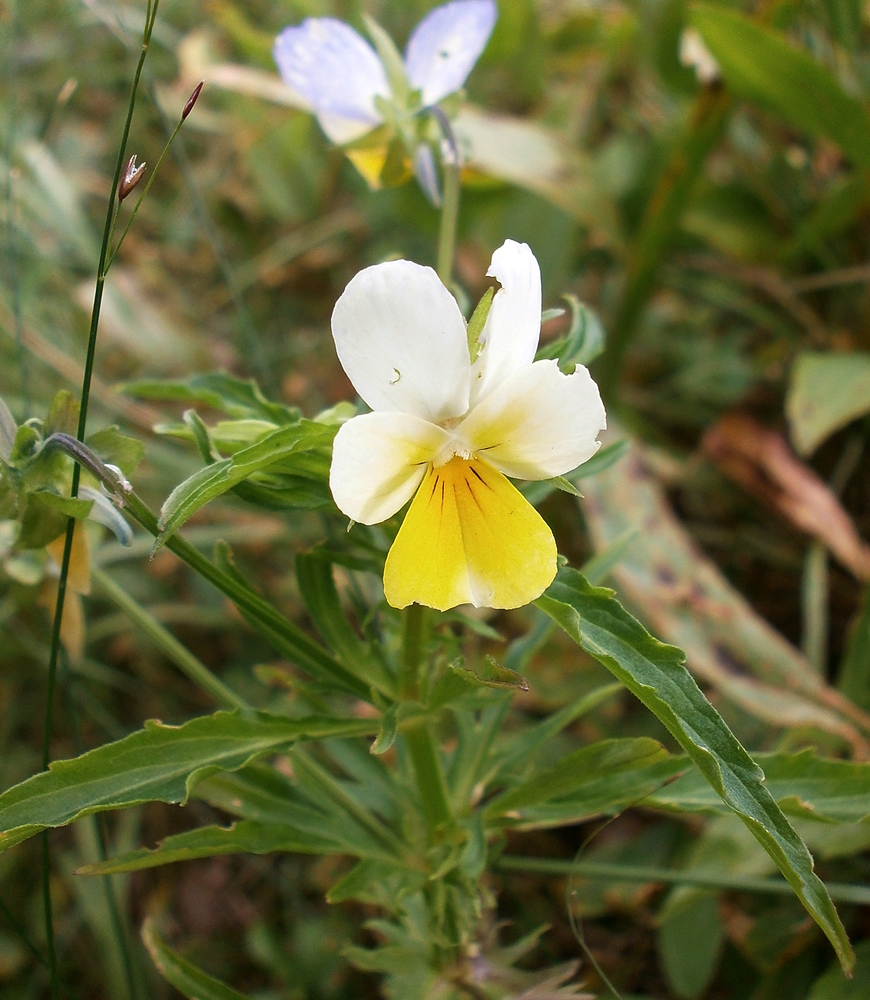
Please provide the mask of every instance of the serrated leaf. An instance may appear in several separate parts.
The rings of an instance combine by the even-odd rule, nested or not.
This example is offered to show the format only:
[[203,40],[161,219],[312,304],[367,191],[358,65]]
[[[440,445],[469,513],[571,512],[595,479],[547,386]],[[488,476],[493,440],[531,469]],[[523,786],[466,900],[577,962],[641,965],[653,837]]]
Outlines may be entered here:
[[281,824],[266,824],[243,820],[238,821],[227,827],[209,826],[167,837],[154,848],[134,851],[103,861],[83,866],[76,873],[83,875],[110,874],[141,870],[193,859],[240,853],[260,855],[274,853],[341,854],[345,849],[343,844],[332,841],[327,830],[301,830],[293,827],[292,816],[288,816]]
[[603,780],[609,785],[616,776],[625,771],[645,769],[667,758],[667,752],[658,741],[648,738],[603,740],[583,747],[565,756],[551,767],[534,771],[520,784],[500,794],[487,805],[486,813],[491,819],[514,811],[521,815],[527,808],[558,798],[575,794],[583,785]]
[[164,978],[190,1000],[251,1000],[246,996],[199,969],[168,946],[156,930],[153,921],[149,918],[144,923],[142,929],[142,939],[156,968]]
[[297,424],[279,428],[252,445],[237,452],[233,457],[209,465],[199,470],[173,490],[161,509],[160,533],[155,544],[159,548],[194,513],[211,500],[234,488],[255,473],[281,462],[285,468],[288,459],[305,451],[328,446],[337,429],[308,421],[301,421]]
[[151,720],[144,728],[118,741],[102,746],[73,759],[53,762],[48,771],[36,775],[0,794],[0,851],[10,847],[45,829],[62,826],[91,813],[153,801],[185,803],[196,783],[219,771],[236,770],[261,755],[286,748],[301,739],[373,734],[377,727],[373,721],[316,717],[296,719],[262,713],[243,715],[237,712],[222,712],[194,719],[178,727]]
[[[808,749],[795,754],[762,753],[754,756],[765,774],[765,785],[771,795],[785,811],[791,814],[830,823],[854,823],[870,820],[870,763],[820,758],[815,751]],[[685,812],[724,812],[728,811],[716,792],[696,769],[692,768],[676,781],[654,794],[648,803]]]
[[792,369],[786,402],[786,412],[793,442],[800,455],[809,455],[832,434],[853,420],[870,412],[870,352],[803,352],[797,358]]
[[814,873],[811,855],[765,786],[763,774],[686,671],[682,652],[653,638],[613,597],[613,591],[591,587],[576,570],[565,569],[537,602],[583,649],[610,670],[665,725],[727,805],[740,817],[778,866],[806,908],[830,940],[845,971],[854,968],[854,954],[836,910],[823,884]]
[[259,418],[281,425],[298,422],[300,412],[295,408],[271,402],[267,400],[254,380],[243,380],[224,373],[211,373],[180,380],[141,380],[124,384],[119,387],[122,392],[135,397],[154,400],[197,402],[215,409],[237,419],[251,417]]
[[[314,794],[310,794],[271,767],[251,765],[238,772],[223,772],[207,779],[195,788],[195,796],[229,813],[254,823],[280,826],[287,825],[300,835],[318,837],[333,847],[335,853],[367,858],[396,861],[394,854],[344,810],[336,807],[333,802],[319,796],[319,789],[314,784]],[[330,748],[334,752],[340,744],[333,743]],[[371,759],[362,749],[360,756]]]
[[740,96],[756,101],[777,113],[798,129],[833,141],[859,166],[870,167],[870,116],[858,100],[845,92],[833,75],[807,52],[795,46],[778,32],[755,22],[744,14],[718,6],[698,4],[689,9],[689,21],[699,32],[716,61],[727,84]]

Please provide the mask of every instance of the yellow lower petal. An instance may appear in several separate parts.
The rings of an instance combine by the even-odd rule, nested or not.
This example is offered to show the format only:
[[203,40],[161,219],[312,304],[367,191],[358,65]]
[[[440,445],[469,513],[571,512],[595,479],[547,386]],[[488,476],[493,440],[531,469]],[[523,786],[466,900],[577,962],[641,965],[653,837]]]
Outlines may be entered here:
[[387,155],[387,146],[373,148],[349,148],[344,150],[347,157],[373,190],[381,188],[381,174]]
[[456,456],[440,468],[430,468],[415,496],[385,563],[384,584],[386,599],[393,607],[404,607],[414,602],[443,610],[468,602],[478,607],[517,608],[537,598],[552,581],[556,572],[556,546],[550,529],[537,512],[502,474],[478,458],[467,460]]

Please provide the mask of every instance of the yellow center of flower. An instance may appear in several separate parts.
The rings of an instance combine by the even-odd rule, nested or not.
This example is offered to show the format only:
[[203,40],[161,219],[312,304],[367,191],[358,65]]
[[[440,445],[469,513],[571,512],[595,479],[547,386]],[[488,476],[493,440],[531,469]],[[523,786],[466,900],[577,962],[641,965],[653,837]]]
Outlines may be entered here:
[[548,525],[505,476],[477,457],[454,454],[440,465],[433,462],[415,496],[386,560],[384,579],[385,595],[390,605],[401,608],[415,602],[443,610],[465,603],[490,607],[511,608],[523,606],[540,595],[553,579],[556,571],[556,546]]

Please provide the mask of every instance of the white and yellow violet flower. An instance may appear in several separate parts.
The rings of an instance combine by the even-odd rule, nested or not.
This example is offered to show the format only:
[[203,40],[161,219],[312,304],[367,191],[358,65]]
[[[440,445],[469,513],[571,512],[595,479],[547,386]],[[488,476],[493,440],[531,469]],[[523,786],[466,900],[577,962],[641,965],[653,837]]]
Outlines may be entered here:
[[536,599],[555,577],[557,552],[552,533],[542,518],[508,479],[541,480],[564,475],[589,459],[599,448],[596,438],[607,422],[599,391],[585,367],[565,375],[554,360],[534,361],[542,320],[540,267],[528,246],[509,240],[494,253],[488,274],[500,283],[477,343],[469,345],[466,324],[456,301],[432,269],[402,259],[365,268],[352,279],[334,307],[332,328],[338,356],[355,389],[373,411],[351,418],[337,432],[330,474],[331,491],[339,509],[354,521],[372,525],[388,519],[414,497],[385,563],[384,585],[387,601],[396,608],[418,603],[443,610],[466,603],[479,607],[512,608]]

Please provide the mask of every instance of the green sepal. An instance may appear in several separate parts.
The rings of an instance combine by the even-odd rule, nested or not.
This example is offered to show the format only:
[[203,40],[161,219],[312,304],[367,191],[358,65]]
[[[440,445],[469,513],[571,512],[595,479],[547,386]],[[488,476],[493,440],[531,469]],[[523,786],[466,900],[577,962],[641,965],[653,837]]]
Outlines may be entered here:
[[481,351],[480,337],[489,314],[495,291],[494,287],[489,287],[485,292],[478,303],[468,323],[467,331],[468,347],[470,360],[473,365],[479,356]]
[[605,345],[605,331],[597,314],[572,294],[567,294],[562,297],[569,305],[571,312],[571,323],[569,329],[562,337],[541,346],[536,355],[536,360],[551,359],[558,360],[560,369],[567,374],[572,373],[578,364],[587,365],[603,352]]
[[365,26],[384,68],[394,104],[402,108],[406,108],[410,94],[410,88],[402,56],[389,34],[370,15],[363,13],[363,19]]

